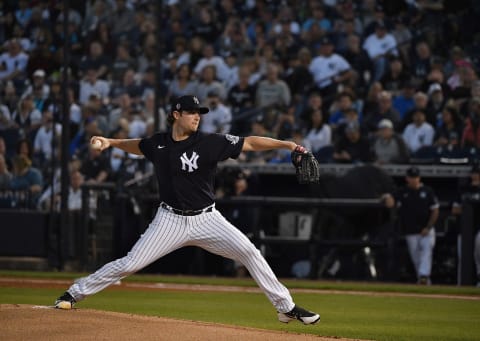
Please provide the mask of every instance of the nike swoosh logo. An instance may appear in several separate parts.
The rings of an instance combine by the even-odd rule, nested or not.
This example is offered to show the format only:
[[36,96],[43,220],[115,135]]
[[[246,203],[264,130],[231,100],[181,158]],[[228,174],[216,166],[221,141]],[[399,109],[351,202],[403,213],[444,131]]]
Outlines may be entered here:
[[166,147],[164,146],[158,145],[158,149],[162,149]]

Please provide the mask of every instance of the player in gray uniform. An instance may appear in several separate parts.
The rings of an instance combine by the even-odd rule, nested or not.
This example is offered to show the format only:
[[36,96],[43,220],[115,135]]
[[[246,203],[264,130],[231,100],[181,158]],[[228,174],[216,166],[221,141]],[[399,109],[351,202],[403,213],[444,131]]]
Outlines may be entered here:
[[123,278],[138,271],[172,251],[185,246],[197,246],[211,252],[237,261],[243,264],[277,310],[279,320],[286,323],[296,319],[306,324],[314,324],[320,320],[320,316],[295,305],[287,288],[281,284],[260,252],[246,236],[229,222],[216,210],[214,200],[214,179],[218,162],[230,158],[237,158],[242,151],[261,151],[275,149],[286,149],[307,152],[304,148],[292,142],[254,136],[245,137],[217,134],[206,134],[198,131],[201,115],[208,113],[209,109],[201,106],[196,96],[182,96],[173,103],[168,122],[172,125],[171,132],[155,134],[149,138],[139,139],[110,139],[97,136],[92,138],[91,143],[102,150],[112,147],[120,148],[126,152],[144,156],[153,163],[159,187],[160,206],[153,220],[145,232],[126,256],[108,263],[94,273],[78,280],[61,296],[54,302],[56,307],[62,309],[71,309],[75,303],[90,295],[94,294]]

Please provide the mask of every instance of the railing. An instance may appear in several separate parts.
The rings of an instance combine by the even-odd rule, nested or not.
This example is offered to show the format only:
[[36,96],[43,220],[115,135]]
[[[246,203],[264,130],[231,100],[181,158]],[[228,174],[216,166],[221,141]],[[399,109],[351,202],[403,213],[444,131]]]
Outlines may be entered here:
[[30,209],[35,208],[33,200],[35,198],[29,190],[0,190],[0,208],[23,209]]

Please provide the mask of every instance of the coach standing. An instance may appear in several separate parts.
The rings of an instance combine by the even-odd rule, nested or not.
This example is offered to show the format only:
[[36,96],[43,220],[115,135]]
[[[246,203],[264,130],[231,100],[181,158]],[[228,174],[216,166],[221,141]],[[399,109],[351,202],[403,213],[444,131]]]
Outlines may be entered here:
[[438,218],[439,212],[439,203],[433,190],[421,182],[420,173],[418,167],[412,167],[407,170],[406,177],[406,186],[400,189],[392,195],[389,193],[383,195],[384,202],[387,207],[392,208],[396,206],[398,210],[398,217],[401,229],[405,236],[409,253],[415,268],[419,284],[431,284],[430,278],[434,244],[435,246],[435,231],[434,226]]

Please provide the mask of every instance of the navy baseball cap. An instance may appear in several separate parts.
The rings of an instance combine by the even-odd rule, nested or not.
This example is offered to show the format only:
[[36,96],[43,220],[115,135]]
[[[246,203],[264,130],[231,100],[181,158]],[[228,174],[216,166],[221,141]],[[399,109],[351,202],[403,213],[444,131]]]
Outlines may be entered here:
[[201,107],[199,99],[195,96],[189,95],[185,95],[175,99],[172,106],[172,111],[197,111],[201,114],[205,114],[209,112],[209,108],[205,107]]
[[420,175],[420,169],[414,166],[408,169],[406,173],[407,177],[419,177]]

